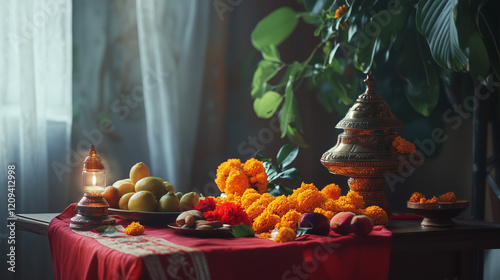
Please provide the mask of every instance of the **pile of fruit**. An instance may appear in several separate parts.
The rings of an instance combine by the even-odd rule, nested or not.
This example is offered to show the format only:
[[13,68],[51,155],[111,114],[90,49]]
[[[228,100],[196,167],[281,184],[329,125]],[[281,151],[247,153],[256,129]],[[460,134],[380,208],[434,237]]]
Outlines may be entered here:
[[108,186],[103,192],[103,196],[111,208],[118,208],[124,210],[151,212],[176,212],[190,210],[199,202],[199,197],[196,193],[192,192],[184,194],[180,192],[175,192],[174,186],[170,183],[158,177],[151,177],[149,169],[143,162],[139,162],[130,169],[129,178],[116,181],[112,186]]

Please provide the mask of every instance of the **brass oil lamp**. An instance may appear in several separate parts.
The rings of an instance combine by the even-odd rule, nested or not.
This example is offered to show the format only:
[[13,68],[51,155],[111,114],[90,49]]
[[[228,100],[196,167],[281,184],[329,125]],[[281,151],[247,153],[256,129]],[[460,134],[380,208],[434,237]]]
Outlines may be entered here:
[[337,144],[322,155],[321,162],[331,173],[350,177],[348,183],[350,190],[363,196],[366,207],[373,205],[379,206],[386,211],[389,216],[392,212],[389,203],[385,196],[384,189],[386,185],[385,173],[390,172],[397,174],[401,155],[393,148],[392,143],[397,136],[397,129],[403,127],[403,123],[395,117],[390,108],[374,90],[376,80],[370,72],[364,81],[367,86],[366,91],[358,97],[355,103],[349,110],[345,117],[337,124],[335,128],[344,130],[338,137]]
[[78,203],[76,207],[76,215],[71,218],[70,228],[80,230],[92,230],[103,225],[115,225],[115,218],[108,216],[108,209],[109,205],[103,197],[102,193],[106,185],[106,181],[104,167],[101,160],[98,156],[93,145],[91,145],[89,154],[85,159],[83,163],[82,178],[82,186],[85,193],[83,198]]

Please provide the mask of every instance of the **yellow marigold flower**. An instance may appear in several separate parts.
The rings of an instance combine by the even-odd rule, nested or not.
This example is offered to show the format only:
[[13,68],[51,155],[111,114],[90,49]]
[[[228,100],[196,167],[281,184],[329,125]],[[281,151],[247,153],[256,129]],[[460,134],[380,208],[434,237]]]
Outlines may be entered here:
[[425,203],[426,201],[425,197],[421,198],[420,197],[419,203]]
[[408,154],[412,153],[416,151],[415,145],[412,143],[399,136],[398,136],[393,140],[392,144],[393,146],[397,151],[398,152],[402,154]]
[[409,202],[415,202],[419,203],[422,198],[425,200],[425,196],[422,194],[418,192],[414,192],[411,197],[410,196]]
[[439,202],[456,202],[457,200],[454,192],[448,192],[439,196]]
[[138,222],[133,222],[127,226],[124,231],[126,234],[135,236],[144,234],[145,230],[143,226]]
[[267,190],[268,181],[267,180],[268,178],[266,173],[264,172],[265,173],[260,173],[254,176],[249,178],[252,185],[252,187],[256,189],[258,193],[262,194],[266,192]]
[[[259,193],[246,193],[242,196],[241,201],[241,205],[245,210],[249,208],[253,203],[254,202],[258,200],[261,196]],[[252,189],[247,189],[250,190],[254,190]]]
[[259,238],[266,239],[270,239],[271,237],[271,233],[269,232],[264,232],[260,234],[259,233]]
[[299,194],[297,198],[298,204],[298,210],[303,213],[310,212],[311,212],[316,208],[320,206],[326,198],[325,197],[325,196],[316,189],[316,190],[311,189],[307,189]]
[[336,213],[332,212],[333,211],[328,211],[321,208],[316,208],[315,207],[314,212],[317,213],[324,215],[329,220],[331,220]]
[[267,232],[273,229],[274,229],[275,225],[281,221],[280,217],[267,211],[264,211],[263,213],[256,218],[255,219],[252,226],[253,230],[257,233]]
[[337,200],[340,197],[341,193],[341,188],[337,185],[333,183],[324,187],[321,191],[325,196],[331,199]]
[[268,211],[281,217],[294,207],[294,205],[290,204],[288,201],[287,196],[283,195],[278,197],[277,197],[267,206],[266,211]]
[[434,198],[428,199],[424,202],[430,204],[435,203],[439,203],[439,199],[435,196],[432,197]]
[[274,242],[282,243],[292,241],[294,241],[296,237],[296,234],[294,230],[290,228],[284,227],[282,227],[279,231],[275,239],[274,238]]
[[349,9],[350,8],[346,6],[348,5],[343,4],[345,5],[340,6],[335,12],[334,18],[337,19],[341,18]]
[[363,211],[365,215],[369,217],[372,221],[374,225],[382,225],[387,226],[389,222],[387,213],[381,208],[378,206],[369,206]]
[[218,167],[215,182],[220,190],[222,191],[220,192],[225,192],[227,178],[232,170],[238,170],[241,166],[241,161],[238,159],[230,159],[225,162],[221,163]]
[[348,211],[352,212],[356,212],[356,207],[353,205],[348,202],[350,202],[347,198],[347,196],[341,196],[336,202],[338,206],[340,211],[346,212]]
[[258,194],[258,193],[255,189],[251,188],[248,189],[247,188],[243,194],[243,197],[251,194]]
[[302,214],[295,210],[293,209],[289,211],[286,214],[281,217],[281,221],[275,225],[275,229],[280,229],[284,227],[287,227],[296,230],[298,226],[298,221],[300,218]]

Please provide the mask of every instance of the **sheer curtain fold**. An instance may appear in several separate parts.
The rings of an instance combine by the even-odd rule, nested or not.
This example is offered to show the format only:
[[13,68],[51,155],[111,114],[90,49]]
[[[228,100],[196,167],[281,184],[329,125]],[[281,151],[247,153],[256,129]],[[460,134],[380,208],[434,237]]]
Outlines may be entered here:
[[202,91],[203,73],[205,57],[205,47],[208,37],[211,3],[207,1],[149,1],[137,0],[137,14],[140,54],[142,72],[148,141],[152,173],[164,178],[172,183],[182,191],[188,191],[197,134],[200,103]]
[[[64,0],[34,0],[32,1],[2,1],[0,7],[3,13],[0,22],[0,116],[0,159],[1,173],[0,178],[5,187],[0,189],[1,205],[5,205],[0,214],[0,219],[6,222],[7,214],[7,174],[7,166],[11,165],[15,166],[15,188],[12,192],[15,196],[15,213],[54,212],[52,199],[66,203],[64,195],[50,179],[55,177],[50,167],[55,149],[62,149],[69,144],[72,117],[71,90],[72,48],[71,22],[72,2]],[[35,278],[51,272],[50,258],[37,260],[29,257],[32,251],[42,254],[49,254],[46,244],[35,242],[23,233],[18,231],[16,243],[18,259],[16,277]],[[0,230],[0,237],[8,236],[4,225]],[[0,241],[2,247],[8,242]]]

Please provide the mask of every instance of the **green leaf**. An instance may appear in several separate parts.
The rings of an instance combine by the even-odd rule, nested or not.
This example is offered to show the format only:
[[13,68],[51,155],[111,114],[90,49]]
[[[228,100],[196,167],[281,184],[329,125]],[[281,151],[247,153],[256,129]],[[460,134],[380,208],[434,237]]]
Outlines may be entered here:
[[116,237],[120,236],[124,236],[124,234],[117,232],[116,228],[113,226],[108,225],[106,226],[101,226],[97,228],[96,227],[96,231],[100,233],[101,236]]
[[287,132],[288,137],[293,144],[302,147],[307,148],[308,146],[301,134],[300,134],[298,129],[293,127],[290,125],[288,125]]
[[277,164],[282,166],[282,168],[285,168],[293,162],[297,156],[298,154],[299,147],[293,147],[295,146],[288,144],[286,144],[282,147],[281,147],[277,155]]
[[340,98],[342,102],[346,105],[352,104],[353,100],[349,95],[348,90],[348,85],[343,75],[335,71],[333,67],[330,67],[326,69],[325,73],[327,80],[330,84],[332,88],[332,92],[328,95],[330,100],[328,101],[332,104],[336,103],[339,98]]
[[321,13],[323,9],[327,9],[332,5],[333,1],[334,0],[304,0],[304,5],[307,11],[311,12],[312,13],[319,14]]
[[287,128],[290,124],[294,123],[299,119],[300,121],[300,116],[298,116],[299,112],[298,111],[298,105],[293,92],[292,85],[293,87],[292,79],[292,75],[291,78],[287,83],[285,90],[285,101],[283,106],[280,112],[280,121],[281,137],[284,137],[287,133]]
[[[376,14],[371,18],[369,23],[365,24],[363,31],[360,35],[353,61],[354,66],[365,74],[368,73],[371,68],[373,61],[374,56],[380,42],[379,37],[382,30],[383,30],[379,23],[382,22],[382,17],[388,12],[385,10]],[[375,30],[375,32],[372,31],[374,26],[379,26]]]
[[437,104],[439,99],[439,82],[437,73],[433,67],[426,67],[426,77],[421,78],[413,76],[406,78],[405,94],[412,107],[418,112],[425,116],[429,116],[431,112]]
[[488,54],[486,48],[482,39],[477,32],[473,32],[469,39],[468,44],[470,51],[470,59],[469,64],[470,73],[475,82],[481,82],[486,79],[488,75],[490,64]]
[[270,45],[278,46],[283,41],[293,32],[297,25],[298,19],[294,10],[288,7],[283,7],[274,11],[258,22],[251,34],[251,41],[254,47],[259,50]]
[[258,64],[257,68],[254,74],[252,82],[252,89],[251,96],[254,98],[260,97],[264,94],[267,87],[267,82],[272,78],[278,73],[280,69],[280,65],[277,63],[265,60],[261,60]]
[[307,231],[312,229],[312,227],[298,227],[296,231],[296,237],[299,237],[307,233]]
[[297,180],[301,178],[301,176],[297,169],[294,166],[293,168],[287,169],[279,173],[280,178],[291,179],[297,179]]
[[280,57],[280,55],[278,49],[273,45],[267,45],[269,46],[265,46],[261,49],[261,53],[264,59],[270,61],[277,62],[281,62]]
[[268,91],[261,96],[262,97],[257,97],[254,101],[253,107],[255,112],[258,117],[267,119],[273,116],[275,112],[283,100],[283,96],[276,92],[272,91]]
[[446,69],[454,71],[465,71],[467,64],[467,58],[460,48],[458,38],[457,30],[454,21],[454,9],[458,0],[439,1],[431,0],[421,0],[417,6],[416,23],[418,31],[425,37],[429,45],[433,57],[437,64]]
[[235,238],[243,237],[254,237],[255,235],[255,233],[253,229],[249,226],[244,224],[242,224],[232,227],[232,232]]

